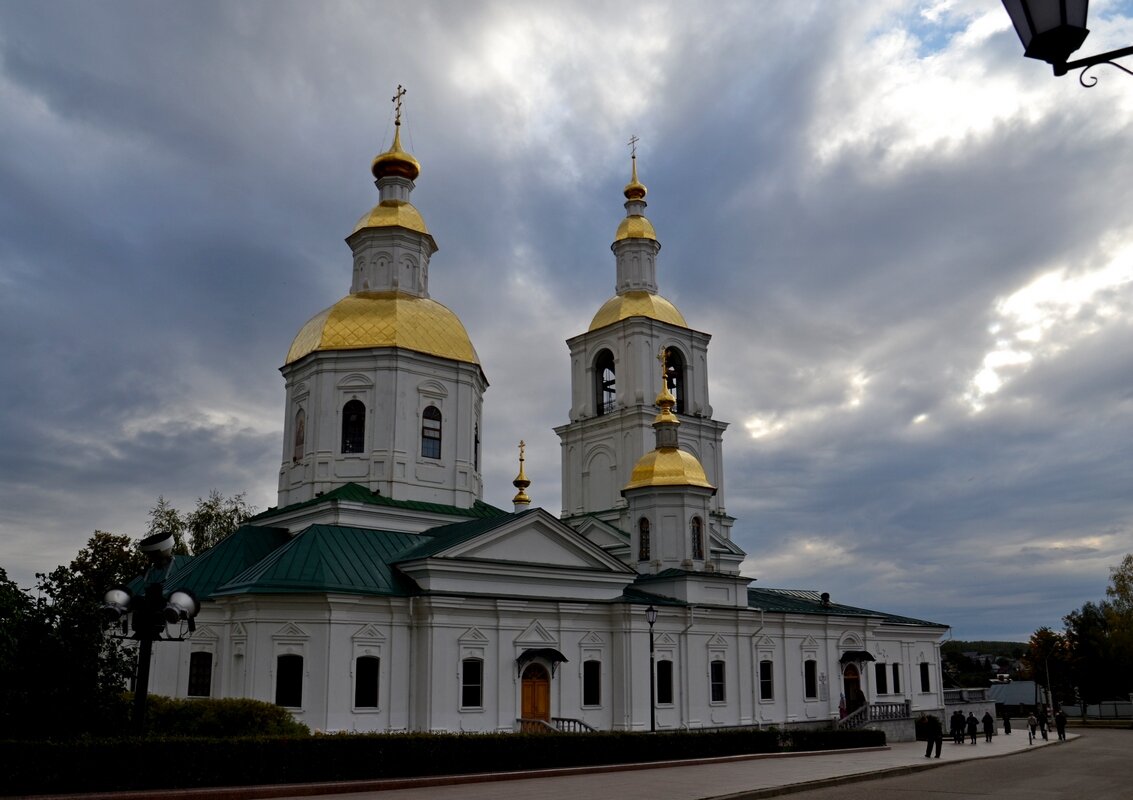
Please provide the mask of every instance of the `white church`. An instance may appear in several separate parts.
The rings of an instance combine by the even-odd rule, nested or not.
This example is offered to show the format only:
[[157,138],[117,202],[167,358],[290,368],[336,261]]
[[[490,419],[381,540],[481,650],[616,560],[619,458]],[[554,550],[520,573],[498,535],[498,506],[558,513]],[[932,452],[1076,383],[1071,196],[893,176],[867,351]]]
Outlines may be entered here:
[[943,709],[939,644],[947,626],[841,604],[818,592],[758,588],[738,571],[746,553],[733,542],[724,495],[723,431],[709,402],[708,335],[691,327],[676,307],[657,292],[659,240],[646,214],[646,189],[634,168],[614,241],[616,292],[596,313],[588,329],[568,339],[572,389],[570,419],[561,427],[562,516],[529,506],[522,448],[512,512],[482,502],[481,449],[483,396],[488,384],[470,338],[457,315],[429,295],[429,268],[438,247],[410,197],[421,166],[400,144],[400,112],[392,145],[371,163],[380,199],[345,239],[354,255],[349,294],[301,327],[282,366],[287,401],[277,503],[212,549],[173,568],[164,587],[191,589],[203,603],[192,638],[154,647],[150,691],[177,697],[247,697],[278,703],[313,730],[342,731],[656,730],[729,726],[858,725]]

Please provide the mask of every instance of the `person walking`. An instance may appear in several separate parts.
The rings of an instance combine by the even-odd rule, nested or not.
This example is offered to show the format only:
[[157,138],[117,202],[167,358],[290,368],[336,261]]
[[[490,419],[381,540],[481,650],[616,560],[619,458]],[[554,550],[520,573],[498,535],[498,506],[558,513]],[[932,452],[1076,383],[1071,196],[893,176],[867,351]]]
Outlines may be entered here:
[[963,713],[958,709],[952,713],[950,721],[950,730],[954,744],[964,744],[964,727],[965,723]]
[[926,750],[925,757],[928,758],[932,757],[932,752],[935,746],[935,758],[940,758],[941,754],[943,739],[943,726],[941,720],[930,713],[924,721],[924,729],[926,736]]
[[1067,717],[1061,708],[1055,713],[1054,718],[1058,741],[1066,741],[1066,731]]
[[988,710],[981,719],[986,743],[991,743],[994,734],[995,724],[994,718]]
[[1038,720],[1041,737],[1044,741],[1048,741],[1048,717],[1046,707],[1039,708]]
[[979,727],[979,722],[973,712],[969,712],[966,721],[967,732],[970,739],[970,744],[975,745],[977,742],[977,735]]
[[1011,719],[1009,713],[1005,710],[1003,716],[1003,726],[1005,735],[1011,735]]
[[1028,743],[1029,745],[1033,743],[1036,737],[1036,732],[1038,724],[1038,721],[1033,712],[1027,717],[1028,735]]

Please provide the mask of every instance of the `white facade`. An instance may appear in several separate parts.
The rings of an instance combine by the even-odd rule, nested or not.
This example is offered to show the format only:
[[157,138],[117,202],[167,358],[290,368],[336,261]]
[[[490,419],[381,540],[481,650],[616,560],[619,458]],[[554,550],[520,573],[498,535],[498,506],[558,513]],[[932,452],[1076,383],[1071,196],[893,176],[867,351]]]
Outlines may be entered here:
[[[572,387],[570,421],[558,430],[563,446],[563,518],[535,509],[506,513],[480,502],[479,425],[486,382],[466,334],[427,295],[427,268],[436,246],[408,197],[418,168],[397,141],[374,165],[382,200],[348,239],[354,255],[351,294],[303,327],[283,370],[287,396],[278,508],[270,509],[211,550],[174,571],[165,588],[192,587],[205,601],[191,639],[155,646],[151,691],[174,696],[248,697],[280,703],[313,729],[360,731],[511,731],[527,720],[576,720],[598,730],[649,730],[652,708],[658,729],[828,723],[859,702],[902,704],[907,713],[942,709],[939,645],[945,626],[836,604],[816,593],[751,588],[737,570],[745,553],[730,540],[731,523],[723,504],[722,422],[714,420],[708,398],[707,335],[691,329],[672,305],[656,295],[657,238],[643,213],[645,188],[634,179],[626,189],[627,213],[615,243],[618,294],[600,311],[591,330],[569,340]],[[663,451],[684,464],[686,479],[642,468]],[[670,387],[663,388],[657,355],[668,350]],[[604,359],[612,360],[616,384],[602,385]],[[671,391],[673,415],[653,398]],[[362,420],[347,419],[354,400],[364,409]],[[440,415],[439,445],[434,434],[429,407]],[[652,605],[659,612],[651,632],[644,610]],[[656,689],[650,697],[650,633]],[[643,550],[641,519],[648,519],[649,543]],[[406,308],[413,325],[397,327]]]

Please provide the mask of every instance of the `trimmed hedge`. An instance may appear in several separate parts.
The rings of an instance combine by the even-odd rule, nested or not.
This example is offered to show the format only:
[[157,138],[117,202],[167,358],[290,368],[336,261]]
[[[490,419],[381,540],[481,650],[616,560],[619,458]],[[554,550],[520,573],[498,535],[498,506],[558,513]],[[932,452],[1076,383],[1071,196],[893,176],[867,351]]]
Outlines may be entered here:
[[862,747],[884,744],[884,733],[869,731],[795,731],[782,738],[778,730],[735,730],[659,733],[519,734],[345,734],[299,737],[101,739],[66,742],[0,742],[0,794],[19,794],[143,790],[391,778],[642,762],[776,752],[784,746],[792,750]]
[[272,703],[248,699],[226,698],[177,699],[154,695],[148,698],[146,728],[147,734],[158,737],[218,737],[277,736],[288,737],[309,735],[309,728],[295,720],[287,710]]

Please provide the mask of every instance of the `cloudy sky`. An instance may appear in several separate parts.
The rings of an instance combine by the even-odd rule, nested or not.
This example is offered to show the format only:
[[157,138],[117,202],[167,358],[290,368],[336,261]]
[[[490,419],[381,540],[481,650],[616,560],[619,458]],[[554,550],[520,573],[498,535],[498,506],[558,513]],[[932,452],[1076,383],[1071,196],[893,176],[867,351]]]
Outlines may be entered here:
[[[732,423],[725,437],[727,507],[756,585],[829,591],[836,601],[951,623],[954,637],[1022,639],[1105,592],[1110,567],[1133,548],[1133,313],[1133,79],[1101,66],[1092,90],[1024,57],[999,0],[764,1],[689,3],[36,2],[0,4],[0,563],[20,585],[73,556],[96,528],[139,536],[158,494],[187,509],[213,487],[270,507],[282,450],[283,356],[303,321],[347,293],[352,259],[343,238],[377,199],[367,167],[392,139],[392,92],[407,86],[403,143],[423,164],[414,199],[441,248],[431,263],[431,293],[465,321],[491,385],[485,399],[485,500],[509,508],[518,439],[526,438],[534,503],[559,512],[559,443],[551,428],[568,421],[568,337],[583,331],[615,283],[610,243],[621,216],[630,135],[639,135],[639,167],[660,241],[659,284],[694,328],[712,333],[710,376],[715,417]],[[1133,3],[1094,1],[1085,55],[1133,42]]]

